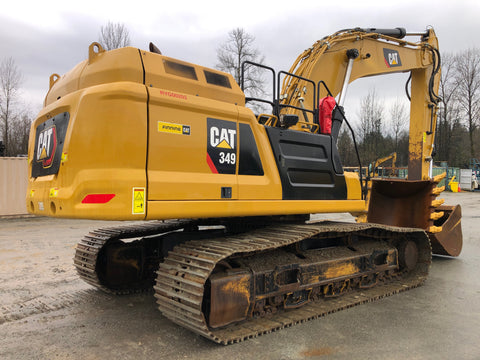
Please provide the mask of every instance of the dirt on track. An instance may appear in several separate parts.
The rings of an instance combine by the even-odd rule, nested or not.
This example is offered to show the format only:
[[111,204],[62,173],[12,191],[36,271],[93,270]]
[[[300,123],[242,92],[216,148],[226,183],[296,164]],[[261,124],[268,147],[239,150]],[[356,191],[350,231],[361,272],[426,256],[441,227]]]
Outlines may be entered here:
[[[443,196],[448,204],[461,203],[463,212],[464,250],[458,259],[434,258],[429,278],[424,286],[377,302],[363,305],[238,344],[227,346],[220,346],[175,325],[160,315],[152,293],[123,296],[115,296],[102,293],[79,279],[73,266],[73,258],[76,242],[92,229],[129,223],[41,218],[37,217],[0,219],[0,359],[209,359],[342,359],[346,358],[369,359],[383,359],[388,352],[388,358],[399,359],[423,358],[430,359],[480,359],[478,340],[480,325],[480,224],[480,193],[447,194]],[[353,220],[349,215],[340,214],[327,217],[336,220]]]

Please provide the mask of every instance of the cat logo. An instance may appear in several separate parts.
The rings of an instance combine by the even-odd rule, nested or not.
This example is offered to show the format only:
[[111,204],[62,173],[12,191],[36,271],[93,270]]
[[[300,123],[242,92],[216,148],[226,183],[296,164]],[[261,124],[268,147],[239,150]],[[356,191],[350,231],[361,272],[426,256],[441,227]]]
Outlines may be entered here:
[[385,63],[388,68],[402,66],[401,60],[398,51],[384,48],[383,50]]
[[36,161],[41,162],[43,169],[48,168],[52,165],[57,146],[57,142],[56,127],[54,126],[46,129],[40,132],[38,138],[36,157]]
[[206,162],[212,173],[219,174],[235,174],[236,170],[237,156],[237,126],[236,122],[216,119],[211,118],[207,118],[207,147]]
[[211,126],[210,131],[210,144],[212,147],[228,149],[234,149],[235,145],[236,129],[232,129],[220,128],[213,126]]
[[46,121],[38,125],[35,132],[35,141],[33,155],[31,165],[31,176],[35,178],[41,176],[57,174],[62,163],[66,162],[66,152],[63,152],[64,145],[70,117],[68,112],[64,112],[46,120]]

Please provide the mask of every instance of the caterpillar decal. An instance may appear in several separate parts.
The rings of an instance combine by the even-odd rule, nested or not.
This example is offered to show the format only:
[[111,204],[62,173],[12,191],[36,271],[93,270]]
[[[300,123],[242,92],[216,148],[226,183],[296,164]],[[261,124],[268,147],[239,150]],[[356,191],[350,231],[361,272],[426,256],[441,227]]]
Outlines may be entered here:
[[69,113],[65,112],[57,115],[54,117],[49,119],[37,126],[36,131],[35,143],[32,166],[32,177],[57,174],[59,169],[62,158],[63,145],[69,121]]
[[394,67],[402,66],[401,60],[398,51],[385,48],[383,50],[385,63],[389,68]]
[[51,166],[54,157],[57,144],[56,129],[55,125],[54,125],[43,130],[39,134],[38,139],[36,159],[37,162],[41,162],[43,168],[47,168]]
[[236,170],[237,156],[237,127],[236,122],[207,118],[207,162],[210,168],[213,173],[228,174],[235,174]]
[[186,125],[158,121],[158,131],[161,132],[171,133],[175,134],[186,135],[190,135],[190,126]]

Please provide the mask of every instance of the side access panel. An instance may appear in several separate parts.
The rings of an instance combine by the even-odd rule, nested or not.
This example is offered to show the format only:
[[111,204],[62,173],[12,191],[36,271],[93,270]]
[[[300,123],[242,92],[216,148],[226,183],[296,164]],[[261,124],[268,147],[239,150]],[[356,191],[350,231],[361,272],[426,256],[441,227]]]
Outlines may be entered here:
[[266,127],[281,179],[284,200],[342,200],[347,199],[347,188],[341,164],[333,164],[333,153],[336,153],[336,147],[332,145],[332,136],[270,127]]
[[172,93],[157,89],[149,89],[149,139],[148,160],[149,200],[209,200],[234,199],[238,198],[236,169],[238,154],[238,148],[237,111],[235,106],[186,94]]

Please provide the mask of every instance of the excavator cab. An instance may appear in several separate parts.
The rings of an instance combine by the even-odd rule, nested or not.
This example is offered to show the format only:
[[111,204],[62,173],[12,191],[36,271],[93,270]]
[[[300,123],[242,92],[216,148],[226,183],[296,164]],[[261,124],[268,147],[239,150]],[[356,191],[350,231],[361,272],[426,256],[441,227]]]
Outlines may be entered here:
[[[347,190],[342,163],[337,147],[337,140],[341,125],[344,121],[348,123],[341,107],[337,105],[330,90],[322,79],[316,83],[312,80],[284,71],[275,72],[273,68],[255,62],[245,61],[242,66],[242,77],[241,88],[245,92],[245,86],[244,82],[247,65],[264,69],[272,74],[272,100],[256,97],[246,97],[246,103],[253,102],[260,102],[271,106],[271,114],[261,114],[257,116],[258,121],[267,125],[265,129],[268,135],[281,178],[284,199],[326,199],[330,200],[341,199],[347,199]],[[288,103],[286,97],[282,95],[280,85],[285,77],[295,78],[304,82],[301,95],[309,97],[307,106],[301,100],[299,106]],[[353,129],[348,125],[354,138]]]

